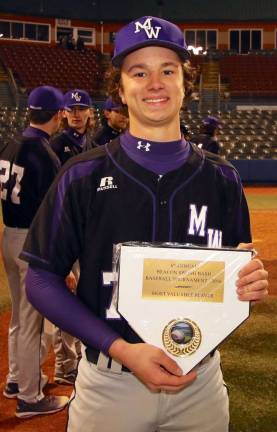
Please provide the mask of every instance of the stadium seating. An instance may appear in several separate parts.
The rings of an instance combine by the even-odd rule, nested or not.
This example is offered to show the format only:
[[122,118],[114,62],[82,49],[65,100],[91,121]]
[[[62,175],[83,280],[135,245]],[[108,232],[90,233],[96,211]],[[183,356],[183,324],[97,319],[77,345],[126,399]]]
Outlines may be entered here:
[[254,96],[277,97],[277,76],[276,72],[277,68],[277,55],[256,55],[250,54],[243,56],[239,55],[233,56],[227,56],[220,58],[220,72],[222,80],[229,82],[230,86],[229,90],[232,96],[239,96],[246,95],[250,93]]
[[186,123],[193,134],[198,134],[202,119],[209,115],[214,115],[221,119],[222,129],[219,136],[220,146],[220,154],[227,159],[231,160],[238,159],[277,159],[277,111],[265,110],[261,111],[257,110],[247,111],[234,111],[222,112],[218,111],[214,113],[209,112],[205,113],[201,112],[195,113],[188,111],[184,113],[183,118]]
[[100,54],[92,49],[87,49],[83,52],[64,49],[59,46],[48,46],[21,44],[13,44],[0,44],[0,58],[6,67],[11,69],[15,75],[21,88],[25,89],[27,93],[34,87],[42,85],[52,85],[58,87],[64,92],[72,88],[81,88],[87,91],[94,96],[99,93],[100,83],[103,79],[100,63]]

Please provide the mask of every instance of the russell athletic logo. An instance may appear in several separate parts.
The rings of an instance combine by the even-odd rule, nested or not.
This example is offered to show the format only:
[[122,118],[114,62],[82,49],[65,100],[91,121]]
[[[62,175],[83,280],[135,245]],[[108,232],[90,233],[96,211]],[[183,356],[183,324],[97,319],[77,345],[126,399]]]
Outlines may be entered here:
[[157,27],[152,27],[152,26],[151,22],[152,18],[147,18],[142,25],[139,21],[136,21],[135,24],[136,28],[134,32],[134,33],[138,33],[142,30],[144,30],[148,38],[151,39],[153,38],[156,39],[158,38],[161,27],[155,26]]
[[151,144],[147,142],[145,145],[142,141],[139,141],[137,142],[138,146],[137,144],[137,149],[142,150],[146,152],[149,152],[150,150]]
[[117,185],[114,185],[114,181],[113,177],[105,177],[101,179],[99,187],[97,188],[97,192],[102,191],[104,191],[110,189],[117,189]]

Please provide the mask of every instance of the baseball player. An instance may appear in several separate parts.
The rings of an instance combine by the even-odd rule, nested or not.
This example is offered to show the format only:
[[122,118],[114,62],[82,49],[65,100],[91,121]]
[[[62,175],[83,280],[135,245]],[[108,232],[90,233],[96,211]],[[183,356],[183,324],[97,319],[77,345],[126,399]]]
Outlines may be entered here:
[[[54,323],[81,339],[84,344],[84,355],[79,363],[75,394],[69,409],[68,432],[152,432],[156,431],[203,432],[227,432],[229,419],[227,390],[223,382],[220,366],[220,357],[217,351],[188,375],[183,375],[179,367],[163,350],[143,342],[122,317],[110,311],[112,291],[112,254],[113,244],[130,240],[191,243],[213,247],[227,246],[236,247],[242,242],[251,242],[248,209],[238,174],[232,165],[218,157],[204,152],[181,138],[179,113],[188,84],[183,75],[183,62],[187,54],[183,34],[177,26],[162,19],[148,16],[140,18],[121,29],[116,35],[113,62],[115,69],[114,87],[129,113],[129,130],[111,142],[71,160],[61,171],[46,197],[36,217],[24,247],[21,257],[30,263],[27,282],[29,300]],[[240,270],[237,291],[240,300],[262,300],[267,294],[267,274],[260,260],[254,259]],[[77,257],[80,262],[80,276],[76,297],[70,295],[64,283],[64,277]]]
[[93,138],[94,143],[98,145],[103,145],[109,142],[119,136],[121,132],[127,128],[128,124],[128,119],[126,110],[119,100],[116,104],[110,96],[105,102],[104,107],[104,116],[103,125],[95,134]]
[[[64,96],[64,107],[62,123],[63,131],[50,140],[50,145],[60,159],[62,165],[70,158],[94,147],[95,146],[92,139],[93,121],[92,101],[89,95],[86,91],[79,89],[74,89],[67,92]],[[80,343],[76,338],[56,327],[53,329],[53,344],[55,355],[55,364],[54,381],[59,384],[74,384],[76,376],[78,360],[81,354]],[[77,261],[73,267],[73,273],[78,281],[79,273],[79,267]]]
[[217,118],[212,116],[208,116],[208,117],[204,119],[201,126],[199,135],[191,138],[191,140],[204,150],[208,151],[212,153],[218,154],[220,148],[218,140],[218,131],[220,126],[220,122]]
[[56,132],[60,122],[63,103],[63,94],[53,87],[43,86],[35,89],[29,94],[28,105],[30,109],[30,124],[19,139],[8,143],[0,153],[0,175],[1,197],[4,226],[2,245],[2,254],[9,285],[12,304],[12,314],[9,329],[9,369],[4,394],[7,398],[17,398],[16,416],[21,418],[30,417],[35,415],[53,413],[64,408],[68,401],[68,397],[60,396],[44,396],[43,387],[47,384],[48,378],[42,375],[40,366],[42,351],[48,347],[41,347],[42,341],[43,317],[28,301],[25,290],[25,280],[28,267],[27,263],[18,258],[25,240],[31,222],[46,192],[57,173],[60,166],[59,160],[49,146],[50,135]]
[[93,127],[93,119],[92,102],[90,96],[86,91],[78,89],[74,89],[67,92],[64,96],[64,108],[62,124],[63,128],[62,132],[50,141],[51,146],[59,158],[62,165],[71,157],[93,148],[91,134]]

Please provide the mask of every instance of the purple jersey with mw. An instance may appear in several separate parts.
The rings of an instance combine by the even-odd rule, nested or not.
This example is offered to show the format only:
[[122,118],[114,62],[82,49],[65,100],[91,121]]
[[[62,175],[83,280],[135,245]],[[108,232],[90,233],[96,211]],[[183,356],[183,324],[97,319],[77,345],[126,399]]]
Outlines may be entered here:
[[[69,329],[82,338],[78,302],[97,319],[97,325],[103,338],[102,330],[105,326],[131,343],[141,341],[124,319],[109,319],[108,313],[112,292],[112,285],[109,275],[112,269],[112,252],[113,244],[128,241],[167,241],[205,245],[211,247],[236,246],[241,242],[251,242],[248,209],[238,174],[232,165],[215,155],[206,154],[194,146],[184,141],[172,143],[155,143],[136,138],[127,133],[108,144],[74,158],[64,166],[47,195],[33,223],[23,250],[21,257],[29,262],[31,266],[45,273],[49,272],[61,278],[67,275],[76,259],[79,259],[81,273],[78,285],[76,302],[70,297],[67,314],[76,321]],[[51,320],[55,319],[55,312],[48,297],[48,304],[51,309]],[[47,316],[47,304],[43,310]],[[66,299],[62,309],[67,308]],[[92,340],[91,345],[100,346]],[[57,308],[56,317],[58,317],[60,308]],[[89,345],[88,338],[84,337],[85,342]]]

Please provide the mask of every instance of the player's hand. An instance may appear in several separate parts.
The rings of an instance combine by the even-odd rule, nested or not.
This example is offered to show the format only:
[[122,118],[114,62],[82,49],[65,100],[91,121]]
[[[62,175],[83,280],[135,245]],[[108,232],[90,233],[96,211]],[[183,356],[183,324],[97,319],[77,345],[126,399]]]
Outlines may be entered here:
[[[241,268],[238,275],[239,277],[236,283],[237,289],[237,293],[240,300],[249,301],[259,301],[264,299],[268,294],[268,272],[264,268],[262,261],[254,257],[251,261]],[[243,243],[238,246],[239,249],[253,249],[253,243],[243,244]]]
[[178,392],[192,383],[196,378],[196,372],[194,371],[184,375],[182,371],[174,360],[167,356],[163,350],[146,343],[130,344],[122,339],[117,339],[111,346],[109,352],[110,355],[121,363],[128,367],[136,376],[140,380],[152,391],[159,391]]
[[77,282],[75,277],[72,271],[71,270],[69,274],[65,279],[65,281],[68,289],[73,292],[75,291],[77,286]]

